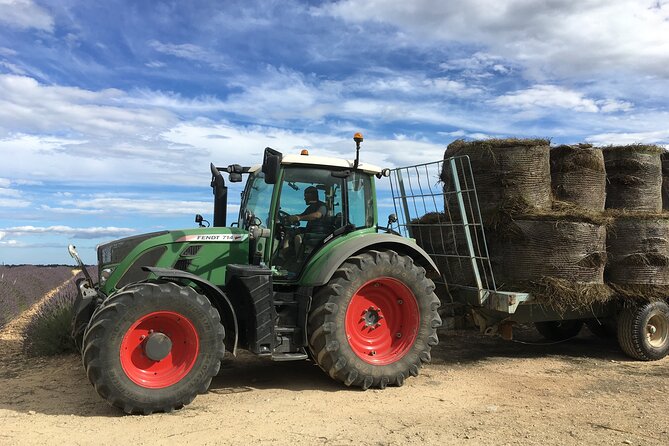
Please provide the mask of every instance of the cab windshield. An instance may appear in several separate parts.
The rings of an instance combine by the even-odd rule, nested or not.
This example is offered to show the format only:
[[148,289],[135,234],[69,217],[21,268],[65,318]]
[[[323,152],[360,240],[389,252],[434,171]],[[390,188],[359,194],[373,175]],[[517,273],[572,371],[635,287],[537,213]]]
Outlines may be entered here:
[[238,222],[239,227],[244,227],[247,221],[245,216],[251,213],[256,217],[255,223],[265,228],[269,227],[270,215],[270,208],[272,200],[273,185],[264,183],[264,174],[260,170],[251,174],[247,183],[246,189],[242,194],[242,200]]

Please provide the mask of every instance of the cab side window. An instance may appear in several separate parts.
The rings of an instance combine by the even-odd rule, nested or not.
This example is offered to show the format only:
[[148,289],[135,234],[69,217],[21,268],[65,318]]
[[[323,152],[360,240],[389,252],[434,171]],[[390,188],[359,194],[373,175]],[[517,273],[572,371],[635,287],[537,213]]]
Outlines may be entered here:
[[355,172],[348,177],[346,182],[347,188],[348,219],[350,224],[354,225],[357,228],[374,226],[374,216],[373,201],[371,197],[371,180],[369,176]]

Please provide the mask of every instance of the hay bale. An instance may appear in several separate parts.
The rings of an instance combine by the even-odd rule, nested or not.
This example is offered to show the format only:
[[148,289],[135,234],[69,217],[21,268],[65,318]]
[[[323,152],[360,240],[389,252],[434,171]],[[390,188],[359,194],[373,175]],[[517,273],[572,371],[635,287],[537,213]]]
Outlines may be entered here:
[[[583,221],[573,215],[555,212],[544,214],[526,215],[520,220],[504,221],[494,228],[485,228],[490,243],[488,249],[497,289],[532,293],[536,301],[547,305],[561,313],[567,310],[587,307],[597,302],[607,302],[613,293],[604,283],[603,277],[606,260],[605,244],[606,240],[606,219],[593,213],[590,221]],[[447,284],[475,287],[476,282],[463,227],[447,225],[448,215],[441,213],[432,213],[412,221],[410,226],[417,243],[433,256]],[[492,277],[487,263],[482,259],[476,259],[483,287],[492,288]],[[471,238],[477,255],[485,253],[480,227],[470,227]]]
[[573,145],[575,146],[563,145],[550,150],[550,156],[552,187],[553,193],[556,199],[584,210],[601,212],[605,209],[606,193],[606,174],[603,154],[601,150],[586,144]]
[[661,215],[649,215],[645,219],[637,215],[616,218],[609,228],[607,240],[608,259],[605,276],[606,280],[619,288],[627,286],[632,291],[635,287],[638,291],[645,286],[654,286],[669,287],[669,218]]
[[[449,225],[449,216],[443,213],[429,213],[418,219],[412,220],[408,225],[412,237],[416,239],[416,243],[428,253],[435,261],[445,281],[449,284],[476,286],[474,271],[469,254],[464,227],[459,225]],[[480,227],[470,226],[470,236],[475,250],[478,256],[482,257],[485,252],[485,245]],[[492,281],[486,282],[486,274],[489,274],[489,269],[484,266],[482,259],[477,259],[479,270],[485,286],[492,288]]]
[[497,283],[512,287],[516,284],[525,284],[546,277],[569,280],[575,282],[604,284],[604,267],[606,263],[606,226],[592,223],[554,220],[516,220],[504,229],[504,235],[490,234],[488,238],[491,242],[490,251]]
[[411,237],[415,239],[417,244],[425,250],[429,254],[438,254],[447,252],[448,245],[446,242],[449,236],[448,231],[441,230],[450,222],[447,214],[435,212],[431,212],[417,219],[413,219],[407,225]]
[[[473,175],[477,190],[481,214],[485,216],[496,213],[503,209],[522,210],[533,209],[538,210],[551,208],[551,195],[549,141],[542,139],[491,139],[489,140],[466,142],[460,139],[449,144],[443,158],[465,155],[469,156]],[[452,173],[448,163],[444,163],[441,178],[444,184],[444,192],[453,192]],[[457,206],[453,196],[447,196],[446,208],[453,208]],[[459,172],[460,178],[463,179],[463,173]]]
[[603,149],[607,178],[607,186],[606,209],[622,209],[631,211],[660,212],[662,208],[662,167],[660,155],[664,150],[660,147],[649,145],[632,145],[628,146],[611,146]]

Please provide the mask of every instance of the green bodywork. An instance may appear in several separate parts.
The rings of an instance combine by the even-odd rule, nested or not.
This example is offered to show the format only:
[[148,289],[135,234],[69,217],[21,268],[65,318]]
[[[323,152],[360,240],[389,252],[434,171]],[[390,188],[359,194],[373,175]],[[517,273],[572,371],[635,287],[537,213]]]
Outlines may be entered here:
[[[100,263],[99,267],[101,271],[106,268],[113,268],[113,272],[100,288],[102,292],[108,295],[115,291],[123,277],[142,255],[157,247],[162,247],[166,248],[157,261],[152,266],[167,268],[174,268],[178,261],[183,260],[189,264],[183,269],[218,285],[225,285],[226,265],[231,264],[249,264],[249,231],[236,228],[225,227],[199,228],[171,231],[167,233],[146,239],[137,244],[119,263]],[[207,238],[216,235],[225,235],[241,237],[238,241],[212,241]],[[201,246],[195,256],[188,255],[188,249],[194,246]],[[195,240],[177,241],[186,237],[196,238]],[[124,239],[114,242],[122,243]]]

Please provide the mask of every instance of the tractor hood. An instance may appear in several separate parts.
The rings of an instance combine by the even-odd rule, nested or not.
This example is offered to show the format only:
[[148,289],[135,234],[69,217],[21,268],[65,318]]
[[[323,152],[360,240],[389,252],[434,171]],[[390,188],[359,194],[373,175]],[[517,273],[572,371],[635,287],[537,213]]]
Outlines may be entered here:
[[121,262],[137,245],[146,240],[169,233],[168,231],[157,232],[149,233],[123,238],[104,244],[99,245],[97,248],[97,255],[99,267],[100,266],[111,264],[117,264]]
[[98,257],[99,285],[100,291],[106,294],[129,284],[150,278],[149,274],[142,267],[151,266],[174,269],[193,273],[215,283],[225,284],[225,265],[232,263],[249,264],[249,231],[237,228],[213,227],[148,233],[121,239],[98,246],[97,253]]

